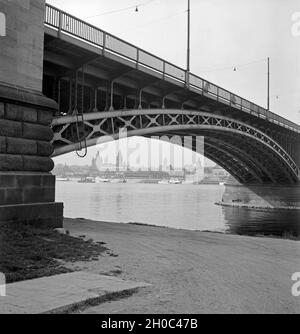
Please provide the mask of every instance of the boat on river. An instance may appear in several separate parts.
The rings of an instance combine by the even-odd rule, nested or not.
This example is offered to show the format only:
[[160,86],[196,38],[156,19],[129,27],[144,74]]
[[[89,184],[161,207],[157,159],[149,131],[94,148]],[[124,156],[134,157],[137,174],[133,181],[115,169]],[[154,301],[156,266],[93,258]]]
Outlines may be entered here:
[[169,184],[176,184],[174,185],[179,184],[183,184],[181,183],[183,182],[178,179],[171,179],[169,182]]
[[89,183],[91,184],[96,183],[95,178],[91,177],[85,177],[81,178],[78,182],[79,183]]

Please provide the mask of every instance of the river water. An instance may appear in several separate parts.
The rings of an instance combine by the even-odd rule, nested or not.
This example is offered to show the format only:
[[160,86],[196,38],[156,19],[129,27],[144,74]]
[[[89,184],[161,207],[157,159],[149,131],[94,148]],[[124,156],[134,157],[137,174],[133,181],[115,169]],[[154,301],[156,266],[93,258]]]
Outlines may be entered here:
[[214,204],[221,200],[224,190],[224,186],[214,185],[187,185],[149,184],[137,183],[115,184],[111,183],[81,184],[74,181],[69,182],[57,182],[57,201],[62,201],[65,205],[64,213],[65,217],[90,219],[100,221],[148,224],[183,229],[206,231],[215,231],[249,235],[259,234],[274,235],[300,236],[299,211],[278,211],[264,212],[257,210],[247,209],[225,208]]

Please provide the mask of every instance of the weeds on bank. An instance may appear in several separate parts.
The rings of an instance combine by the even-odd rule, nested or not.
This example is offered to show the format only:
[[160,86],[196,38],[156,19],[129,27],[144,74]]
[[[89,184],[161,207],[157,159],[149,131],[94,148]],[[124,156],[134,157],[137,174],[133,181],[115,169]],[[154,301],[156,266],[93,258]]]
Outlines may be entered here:
[[6,275],[7,283],[37,278],[70,272],[72,271],[63,266],[62,262],[92,261],[108,249],[101,243],[95,243],[91,240],[87,241],[67,235],[62,235],[52,230],[48,230],[30,226],[10,225],[0,226],[0,271]]

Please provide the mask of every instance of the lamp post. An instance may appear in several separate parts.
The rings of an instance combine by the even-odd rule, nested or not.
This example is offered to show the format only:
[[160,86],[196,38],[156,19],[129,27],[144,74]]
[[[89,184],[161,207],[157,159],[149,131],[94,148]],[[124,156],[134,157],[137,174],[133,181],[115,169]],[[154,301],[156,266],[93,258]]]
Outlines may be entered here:
[[186,85],[187,87],[189,86],[189,82],[190,64],[190,0],[188,0],[187,20],[187,60],[186,77]]
[[270,59],[269,57],[267,58],[268,68],[267,84],[267,109],[269,112],[270,108]]
[[188,14],[187,23],[188,24],[187,31],[187,71],[189,74],[190,70],[190,0],[188,0],[188,5],[187,16]]

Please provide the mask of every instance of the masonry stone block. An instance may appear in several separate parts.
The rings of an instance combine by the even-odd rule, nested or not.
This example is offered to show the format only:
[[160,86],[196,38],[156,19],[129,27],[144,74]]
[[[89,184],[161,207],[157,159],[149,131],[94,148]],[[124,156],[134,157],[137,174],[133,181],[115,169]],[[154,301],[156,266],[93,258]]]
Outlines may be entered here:
[[4,118],[4,103],[0,102],[0,119]]
[[0,119],[0,136],[13,137],[22,138],[22,123],[20,122],[13,121]]
[[37,113],[37,118],[38,116],[37,122],[40,124],[49,126],[51,123],[53,119],[53,112],[48,110],[38,110]]
[[51,156],[53,153],[54,149],[52,144],[48,142],[38,141],[37,142],[37,155],[42,156]]
[[22,121],[36,123],[38,118],[37,115],[37,110],[32,108],[22,106],[14,104],[8,103],[6,107],[6,111],[5,115],[6,119],[18,121]]
[[35,139],[43,141],[51,141],[53,138],[53,132],[49,126],[39,125],[40,124],[23,123],[23,133],[22,137],[28,139]]
[[35,188],[42,187],[42,174],[27,174],[25,175],[16,175],[15,177],[15,181],[16,187],[23,189],[25,189],[35,187]]
[[0,171],[12,171],[10,170],[18,171],[22,171],[23,169],[23,160],[21,155],[16,155],[0,154]]
[[54,175],[50,174],[45,174],[43,175],[42,176],[42,186],[45,187],[55,187],[55,185],[56,177]]
[[18,105],[7,103],[6,106],[5,118],[9,120],[20,121],[24,120],[23,119],[23,114],[22,107]]
[[0,173],[0,189],[3,188],[15,188],[16,186],[16,176],[14,174],[8,173]]
[[30,140],[17,138],[13,138],[7,137],[7,153],[10,154],[20,154],[33,155],[37,155],[37,142],[34,140]]
[[0,188],[0,205],[4,204],[5,202],[6,194],[6,190],[2,188]]
[[38,121],[38,119],[37,110],[32,108],[25,107],[24,109],[23,107],[23,121],[26,122],[33,123],[37,123]]
[[6,148],[6,137],[0,137],[0,153],[7,153]]
[[5,192],[5,201],[3,204],[7,205],[18,204],[22,204],[23,202],[23,190],[19,188],[7,188]]
[[54,165],[53,160],[47,157],[31,156],[23,156],[24,168],[23,166],[24,171],[41,172],[50,172],[54,167]]
[[23,203],[43,203],[54,202],[55,198],[55,187],[49,188],[43,187],[45,188],[30,188],[24,189],[23,194]]

